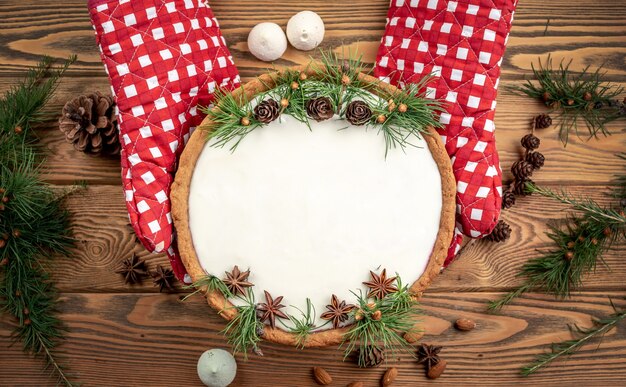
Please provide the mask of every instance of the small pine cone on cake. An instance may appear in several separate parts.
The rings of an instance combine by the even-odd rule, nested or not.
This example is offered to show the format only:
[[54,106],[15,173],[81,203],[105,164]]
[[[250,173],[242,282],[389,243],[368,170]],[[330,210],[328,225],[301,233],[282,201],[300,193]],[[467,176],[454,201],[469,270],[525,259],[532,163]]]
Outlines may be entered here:
[[79,96],[67,102],[62,110],[62,115],[59,119],[59,128],[65,134],[66,140],[74,145],[75,149],[86,153],[97,154],[103,153],[113,155],[119,154],[121,148],[119,140],[119,133],[115,111],[115,103],[113,97],[97,91],[91,94]]

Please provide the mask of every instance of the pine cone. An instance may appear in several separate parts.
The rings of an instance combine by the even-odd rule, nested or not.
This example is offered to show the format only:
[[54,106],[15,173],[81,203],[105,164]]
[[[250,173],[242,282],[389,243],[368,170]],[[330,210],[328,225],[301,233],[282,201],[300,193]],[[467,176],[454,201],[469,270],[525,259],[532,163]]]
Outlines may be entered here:
[[534,125],[536,129],[543,129],[547,128],[552,125],[552,120],[550,116],[546,114],[541,114],[534,117]]
[[512,189],[508,189],[503,193],[502,202],[502,207],[503,209],[507,209],[511,207],[515,204],[516,199],[514,193],[510,190]]
[[118,135],[117,119],[114,109],[115,105],[113,97],[96,92],[88,95],[82,95],[67,102],[63,108],[62,115],[59,119],[59,128],[65,134],[66,140],[74,145],[75,149],[87,153],[105,153],[113,155],[119,154],[121,148]]
[[363,367],[369,368],[378,366],[380,364],[385,360],[385,355],[384,350],[371,345],[364,347],[360,347],[357,354],[360,358],[361,351],[366,351],[364,356],[365,362],[363,365]]
[[533,152],[526,154],[525,161],[529,163],[533,166],[533,168],[537,170],[544,166],[545,160],[545,158],[543,154],[539,152]]
[[263,123],[268,124],[278,118],[280,114],[280,108],[278,102],[272,99],[261,101],[254,109],[254,115],[257,120]]
[[533,171],[533,165],[528,162],[524,160],[519,160],[514,163],[511,168],[511,171],[517,180],[522,180],[526,179],[532,175]]
[[526,184],[529,183],[533,184],[533,181],[530,179],[525,179],[521,180],[517,180],[514,182],[512,191],[515,195],[526,196],[530,195],[530,193],[526,192]]
[[307,114],[313,119],[318,122],[332,118],[334,114],[332,103],[329,97],[319,97],[309,100],[306,105]]
[[502,242],[509,239],[511,232],[511,228],[507,223],[500,219],[491,233],[485,237],[486,240],[494,242]]
[[521,145],[528,150],[533,150],[537,149],[540,145],[540,139],[532,134],[526,134],[521,140]]
[[372,116],[372,112],[368,105],[365,102],[357,100],[357,101],[351,101],[347,107],[345,115],[347,121],[354,125],[362,125],[366,124],[370,120]]

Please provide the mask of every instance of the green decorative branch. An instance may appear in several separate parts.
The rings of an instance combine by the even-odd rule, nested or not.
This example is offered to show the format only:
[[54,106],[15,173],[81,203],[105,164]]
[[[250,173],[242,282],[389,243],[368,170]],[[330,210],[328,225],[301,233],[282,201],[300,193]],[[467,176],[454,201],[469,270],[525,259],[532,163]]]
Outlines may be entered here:
[[585,344],[597,337],[601,337],[610,330],[626,318],[626,310],[617,310],[615,306],[611,301],[614,313],[603,319],[594,319],[592,328],[585,329],[575,326],[570,328],[573,334],[578,336],[577,338],[556,343],[551,344],[551,351],[538,355],[532,362],[521,369],[522,376],[528,376],[534,373],[538,370],[549,365],[553,361],[562,356],[571,355]]
[[360,348],[358,352],[358,363],[359,367],[365,367],[368,353],[375,350],[384,351],[390,350],[394,354],[398,349],[412,354],[414,348],[401,334],[414,330],[418,318],[422,313],[414,296],[410,291],[409,286],[403,286],[398,279],[397,283],[398,291],[390,294],[381,299],[371,299],[361,294],[352,293],[357,297],[357,307],[352,313],[355,322],[344,336],[344,340],[341,346],[345,346],[344,359],[351,355],[355,349]]
[[236,309],[237,313],[222,332],[227,338],[228,342],[232,347],[234,353],[243,353],[246,360],[248,351],[251,350],[257,353],[261,353],[258,345],[261,340],[262,332],[263,334],[264,325],[257,316],[256,304],[253,291],[248,288],[246,297],[237,297],[245,303],[242,305],[237,305],[232,307]]
[[428,127],[441,128],[437,114],[443,107],[443,103],[425,97],[425,85],[433,79],[429,76],[424,77],[421,82],[404,90],[399,90],[392,93],[388,92],[381,81],[373,84],[369,84],[361,80],[360,75],[363,70],[361,59],[341,59],[335,54],[322,52],[321,65],[309,64],[314,74],[310,76],[303,72],[288,69],[268,74],[272,79],[272,88],[256,96],[254,101],[249,101],[242,97],[237,97],[223,91],[217,91],[214,107],[200,109],[208,115],[211,124],[203,128],[208,131],[208,139],[213,141],[211,145],[217,147],[229,146],[230,150],[234,151],[244,138],[254,130],[267,124],[254,115],[253,102],[259,103],[263,101],[272,100],[280,103],[279,115],[286,114],[309,126],[309,119],[306,107],[307,103],[314,98],[325,97],[329,99],[333,109],[340,119],[346,119],[348,104],[353,101],[364,101],[373,114],[363,123],[365,128],[373,127],[385,137],[386,148],[385,155],[390,149],[413,146],[412,140],[428,132]]
[[49,118],[45,106],[55,89],[59,79],[76,58],[72,56],[60,69],[52,69],[52,59],[46,57],[34,68],[28,71],[24,80],[13,87],[0,99],[0,303],[1,311],[16,318],[15,339],[22,341],[24,351],[44,358],[48,367],[61,385],[73,385],[64,368],[57,359],[55,348],[64,335],[61,323],[56,316],[58,301],[57,291],[41,262],[56,255],[67,255],[68,249],[72,244],[68,214],[63,207],[63,199],[69,192],[59,194],[41,179],[38,168],[42,159],[33,146],[35,139],[31,130],[32,126]]
[[296,339],[297,347],[304,350],[306,340],[315,328],[315,309],[311,302],[309,298],[306,299],[306,312],[301,311],[301,318],[297,318],[288,314],[289,320],[290,320],[294,326],[289,328],[289,331],[295,335]]
[[553,68],[551,59],[549,56],[545,64],[540,61],[538,67],[531,65],[534,76],[538,84],[529,81],[520,87],[514,87],[513,90],[530,97],[539,99],[556,112],[560,113],[560,120],[559,137],[565,146],[568,142],[569,136],[572,131],[579,137],[579,120],[583,121],[587,129],[589,137],[596,137],[601,134],[606,136],[610,134],[606,124],[617,119],[626,119],[626,109],[623,103],[615,99],[623,92],[623,88],[615,86],[602,80],[603,74],[599,68],[592,73],[587,66],[581,73],[575,74],[569,69],[571,61],[565,65],[562,61],[557,68]]
[[[530,193],[535,193],[554,199],[571,206],[577,212],[572,214],[560,224],[550,225],[550,231],[546,234],[553,242],[554,247],[539,257],[529,260],[522,268],[518,275],[525,278],[524,284],[497,300],[489,303],[488,310],[497,311],[525,292],[535,290],[541,290],[561,298],[569,296],[571,289],[579,287],[585,275],[595,269],[598,259],[602,260],[602,255],[613,246],[616,241],[626,239],[626,218],[622,203],[618,207],[603,207],[590,199],[577,199],[564,192],[559,193],[527,183],[526,189]],[[621,174],[616,179],[614,192],[626,192],[619,187],[626,181]],[[618,197],[623,204],[626,196]]]

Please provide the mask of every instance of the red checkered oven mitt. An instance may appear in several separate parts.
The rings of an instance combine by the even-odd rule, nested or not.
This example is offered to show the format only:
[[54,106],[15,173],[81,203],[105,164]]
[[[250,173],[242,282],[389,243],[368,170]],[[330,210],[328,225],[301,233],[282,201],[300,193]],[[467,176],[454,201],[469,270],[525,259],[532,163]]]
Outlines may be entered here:
[[123,185],[131,224],[142,243],[149,251],[166,252],[178,279],[185,280],[185,269],[177,253],[171,216],[169,194],[178,159],[191,130],[202,121],[203,117],[196,107],[210,104],[215,89],[238,87],[239,77],[216,20],[208,6],[198,0],[89,0],[88,5],[103,63],[108,74],[119,111],[118,119],[122,146],[121,160]]
[[449,264],[458,251],[463,234],[476,238],[484,236],[491,232],[499,217],[502,191],[500,166],[495,146],[494,117],[501,62],[505,49],[517,0],[472,0],[458,1],[436,0],[392,0],[388,14],[387,27],[378,52],[375,73],[380,79],[400,85],[419,81],[423,76],[431,73],[436,76],[427,89],[427,96],[447,101],[446,111],[441,114],[440,121],[444,126],[439,132],[450,155],[457,184],[457,226],[445,265]]

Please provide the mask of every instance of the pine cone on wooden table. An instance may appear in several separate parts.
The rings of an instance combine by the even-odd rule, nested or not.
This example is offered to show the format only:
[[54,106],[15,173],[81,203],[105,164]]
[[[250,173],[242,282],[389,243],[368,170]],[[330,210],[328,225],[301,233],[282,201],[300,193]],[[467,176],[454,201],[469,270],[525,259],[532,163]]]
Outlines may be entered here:
[[97,91],[91,94],[79,96],[67,102],[63,108],[62,115],[59,120],[59,128],[65,134],[66,140],[74,145],[75,149],[87,153],[98,154],[103,153],[113,155],[119,154],[121,148],[119,140],[119,134],[115,109],[115,103],[113,97]]
[[509,239],[511,232],[511,228],[507,223],[500,219],[494,229],[489,235],[485,237],[486,240],[496,242],[502,242]]

